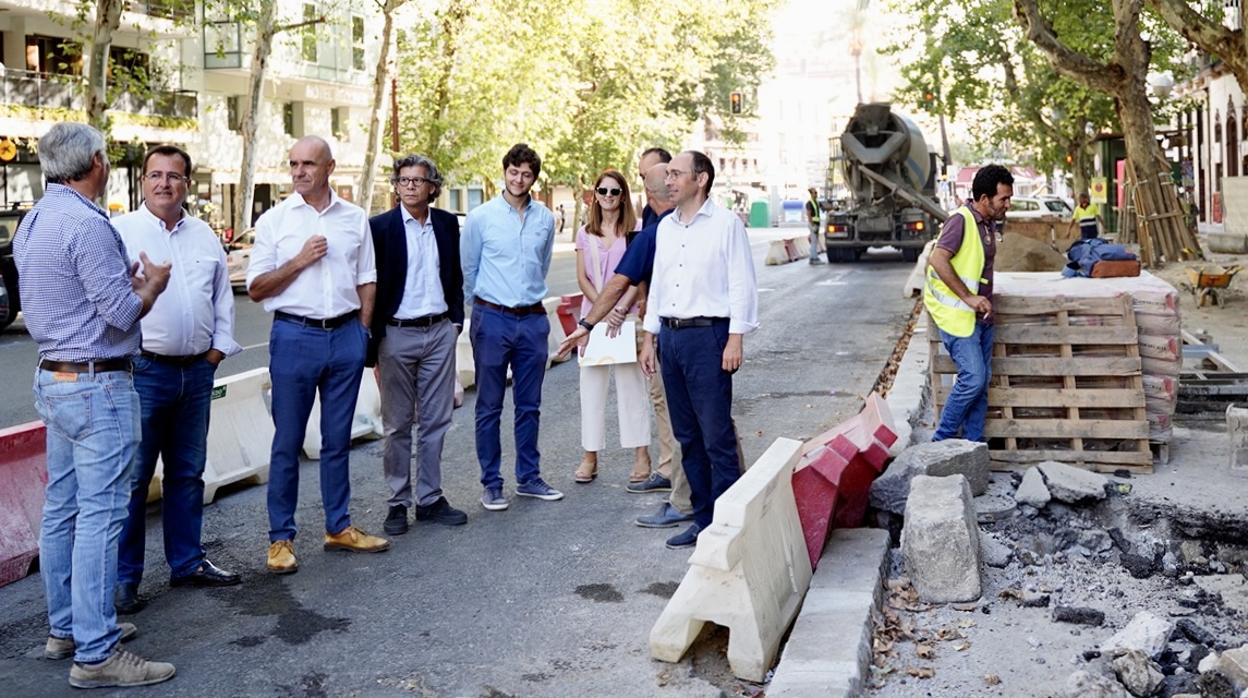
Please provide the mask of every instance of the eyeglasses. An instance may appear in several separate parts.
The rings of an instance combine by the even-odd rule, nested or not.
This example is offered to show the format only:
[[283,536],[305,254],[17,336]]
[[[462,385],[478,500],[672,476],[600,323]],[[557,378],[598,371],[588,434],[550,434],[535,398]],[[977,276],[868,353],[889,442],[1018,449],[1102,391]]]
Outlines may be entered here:
[[173,172],[166,173],[155,171],[144,174],[143,178],[152,183],[158,183],[163,180],[167,181],[173,184],[183,183],[189,181],[189,177]]
[[622,193],[622,189],[618,188],[598,187],[596,190],[597,194],[604,196],[612,196],[610,197],[618,196]]
[[687,174],[683,171],[669,168],[665,175],[665,180],[671,180],[678,179],[681,175]]
[[432,183],[432,180],[422,177],[399,177],[391,180],[400,187],[416,186],[420,184],[428,183]]

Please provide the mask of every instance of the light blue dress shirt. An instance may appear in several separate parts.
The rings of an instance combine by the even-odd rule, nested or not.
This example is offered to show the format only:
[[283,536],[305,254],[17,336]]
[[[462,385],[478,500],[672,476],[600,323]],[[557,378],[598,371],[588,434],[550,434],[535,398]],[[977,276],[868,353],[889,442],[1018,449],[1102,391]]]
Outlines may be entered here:
[[500,195],[469,212],[461,236],[461,258],[464,280],[465,302],[471,304],[477,296],[489,302],[508,307],[528,306],[541,302],[547,294],[546,276],[552,260],[555,230],[554,217],[546,207],[530,198],[525,208],[523,217]]

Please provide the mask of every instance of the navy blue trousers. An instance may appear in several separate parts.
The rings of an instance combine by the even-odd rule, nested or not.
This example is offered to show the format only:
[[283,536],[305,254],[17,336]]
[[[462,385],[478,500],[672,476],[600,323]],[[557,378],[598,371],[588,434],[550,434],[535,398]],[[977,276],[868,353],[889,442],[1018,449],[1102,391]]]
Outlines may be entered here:
[[519,485],[540,477],[540,453],[538,447],[541,395],[548,356],[549,321],[546,314],[517,315],[475,304],[471,316],[470,335],[473,349],[477,395],[475,418],[475,439],[483,488],[502,488],[500,428],[508,367],[513,372],[514,436],[516,451],[515,478]]
[[331,330],[309,327],[279,319],[274,321],[270,341],[270,375],[272,383],[272,410],[275,426],[267,498],[270,526],[270,541],[291,540],[296,535],[295,514],[298,498],[299,459],[314,398],[320,392],[322,448],[319,461],[321,490],[327,533],[339,533],[350,525],[349,505],[350,497],[349,466],[350,436],[365,358],[367,334],[359,321],[349,321]]
[[722,355],[728,339],[728,319],[722,319],[707,327],[693,327],[678,329],[662,328],[659,338],[660,364],[674,436],[681,446],[683,470],[690,486],[694,520],[702,528],[708,527],[712,520],[714,503],[740,476],[741,467],[737,450],[737,437],[731,417],[732,391],[732,375],[722,369]]

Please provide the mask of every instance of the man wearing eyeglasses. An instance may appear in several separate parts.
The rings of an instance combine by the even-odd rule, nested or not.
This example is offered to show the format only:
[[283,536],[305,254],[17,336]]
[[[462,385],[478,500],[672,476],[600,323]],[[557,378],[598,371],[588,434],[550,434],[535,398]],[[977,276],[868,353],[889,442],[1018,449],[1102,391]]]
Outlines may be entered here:
[[[464,321],[463,280],[460,262],[458,221],[452,213],[430,206],[441,190],[442,178],[433,162],[422,156],[410,154],[396,161],[391,181],[400,202],[394,209],[369,219],[378,268],[377,296],[366,366],[380,365],[380,386],[385,440],[383,460],[384,475],[391,492],[384,532],[396,536],[408,532],[408,510],[415,506],[415,520],[451,525],[466,524],[467,514],[450,506],[441,489],[441,464],[444,438],[451,424],[454,398],[455,346]],[[413,421],[417,421],[417,487],[413,496],[411,477]]]
[[[696,151],[685,151],[674,158],[666,171],[666,183],[675,210],[657,228],[655,258],[644,323],[645,333],[639,360],[645,373],[651,377],[661,368],[674,434],[681,447],[683,471],[690,485],[694,520],[688,529],[666,541],[667,547],[674,549],[694,546],[701,531],[711,524],[715,502],[741,474],[740,458],[736,450],[737,434],[731,417],[732,377],[743,362],[743,335],[758,328],[756,279],[746,229],[737,216],[708,198],[716,174],[708,156]],[[662,355],[660,367],[656,359],[655,335]]]
[[226,586],[240,583],[239,575],[221,569],[207,559],[201,541],[204,481],[210,406],[215,369],[224,358],[243,351],[232,336],[235,308],[223,249],[209,225],[183,210],[192,168],[189,154],[174,145],[160,145],[149,150],[144,158],[141,177],[144,202],[136,211],[113,219],[132,263],[138,263],[143,252],[156,263],[173,265],[169,286],[141,321],[142,339],[140,356],[133,360],[133,381],[140,398],[142,438],[130,495],[129,512],[120,537],[116,605],[120,613],[135,613],[144,606],[137,591],[144,571],[146,500],[158,457],[163,461],[162,521],[165,557],[171,573],[170,586]]

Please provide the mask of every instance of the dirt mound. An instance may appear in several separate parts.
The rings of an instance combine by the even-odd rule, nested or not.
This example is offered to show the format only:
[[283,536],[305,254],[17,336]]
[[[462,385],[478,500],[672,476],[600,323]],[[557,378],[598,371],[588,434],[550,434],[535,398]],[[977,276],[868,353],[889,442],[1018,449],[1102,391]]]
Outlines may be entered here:
[[1020,235],[1012,235],[1007,232],[998,246],[995,257],[994,270],[1002,272],[1026,272],[1059,271],[1064,267],[1067,261],[1064,254],[1054,249],[1047,243]]

